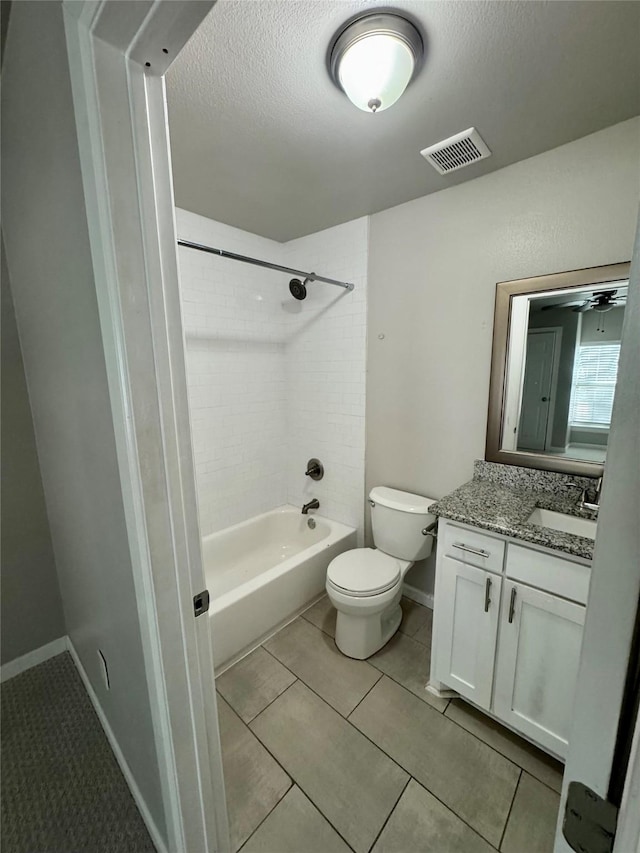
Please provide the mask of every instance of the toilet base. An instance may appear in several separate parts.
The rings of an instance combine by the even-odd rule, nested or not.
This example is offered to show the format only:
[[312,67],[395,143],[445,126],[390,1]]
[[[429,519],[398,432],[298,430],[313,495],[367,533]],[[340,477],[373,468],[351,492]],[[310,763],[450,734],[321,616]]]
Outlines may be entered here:
[[391,604],[381,612],[365,615],[346,613],[341,610],[337,611],[335,642],[340,651],[345,655],[353,659],[363,660],[371,656],[381,649],[392,638],[399,628],[402,618],[402,611],[399,603],[400,597],[399,592]]

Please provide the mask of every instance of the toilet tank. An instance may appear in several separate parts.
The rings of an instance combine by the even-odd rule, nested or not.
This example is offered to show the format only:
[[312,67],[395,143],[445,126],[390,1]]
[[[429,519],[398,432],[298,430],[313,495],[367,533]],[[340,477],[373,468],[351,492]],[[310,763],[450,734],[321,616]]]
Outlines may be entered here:
[[436,500],[386,487],[379,486],[372,489],[369,496],[371,510],[373,537],[376,548],[392,556],[411,562],[427,558],[432,551],[433,537],[423,535],[422,530],[437,520],[428,511],[428,507]]

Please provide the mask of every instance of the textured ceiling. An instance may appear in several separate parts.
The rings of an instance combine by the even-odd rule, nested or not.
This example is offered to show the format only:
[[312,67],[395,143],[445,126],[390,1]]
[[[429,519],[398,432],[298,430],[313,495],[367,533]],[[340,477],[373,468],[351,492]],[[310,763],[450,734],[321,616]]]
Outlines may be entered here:
[[[331,82],[326,70],[326,49],[336,29],[354,14],[383,4],[350,0],[220,0],[166,75],[176,198],[178,206],[282,242],[452,186],[607,127],[640,113],[640,2],[539,2],[532,0],[501,2],[398,2],[393,8],[410,14],[422,30],[427,46],[425,66],[397,104],[376,116],[357,110]],[[418,154],[422,148],[474,125],[494,152],[492,157],[447,176],[441,176]]]

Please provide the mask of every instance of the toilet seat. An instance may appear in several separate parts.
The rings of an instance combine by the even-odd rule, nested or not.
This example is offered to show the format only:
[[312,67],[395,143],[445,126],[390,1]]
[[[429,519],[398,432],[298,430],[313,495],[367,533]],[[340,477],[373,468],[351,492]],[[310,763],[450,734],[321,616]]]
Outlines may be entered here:
[[330,563],[327,573],[327,583],[344,594],[355,597],[364,597],[382,594],[395,586],[401,578],[401,567],[407,563],[376,549],[368,548],[360,548],[344,552],[338,556]]

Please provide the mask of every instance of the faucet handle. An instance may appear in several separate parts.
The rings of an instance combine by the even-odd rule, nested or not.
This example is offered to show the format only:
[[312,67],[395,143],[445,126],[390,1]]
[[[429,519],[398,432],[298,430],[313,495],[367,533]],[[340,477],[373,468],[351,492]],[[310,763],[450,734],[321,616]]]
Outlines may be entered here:
[[589,486],[584,486],[572,481],[565,482],[567,487],[575,487],[580,489],[581,493],[579,497],[576,501],[576,505],[579,509],[587,511],[592,514],[598,514],[600,494],[602,482],[602,478],[599,478],[595,487]]
[[583,509],[586,498],[587,492],[586,487],[580,484],[573,481],[569,481],[565,483],[566,487],[573,487],[579,489],[579,496],[575,499],[575,504],[578,508]]
[[308,476],[317,481],[322,479],[324,475],[324,467],[318,458],[310,458],[307,463],[307,468],[305,472],[305,476]]
[[595,485],[588,486],[585,490],[585,504],[591,509],[599,509],[603,480],[602,476],[596,480]]

